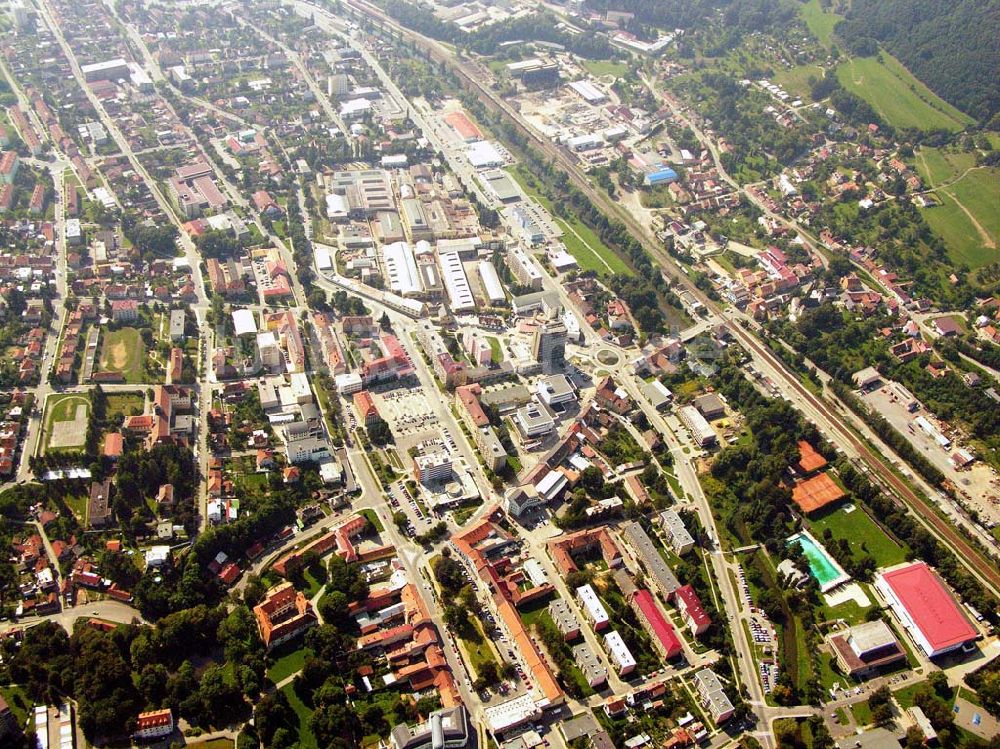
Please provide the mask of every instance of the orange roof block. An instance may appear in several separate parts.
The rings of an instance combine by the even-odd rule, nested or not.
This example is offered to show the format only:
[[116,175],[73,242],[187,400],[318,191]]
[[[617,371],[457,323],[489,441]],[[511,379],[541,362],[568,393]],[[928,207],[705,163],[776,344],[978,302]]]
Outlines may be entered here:
[[821,454],[816,451],[810,443],[804,440],[798,441],[799,456],[798,467],[801,472],[807,474],[811,473],[820,469],[827,465],[827,461]]

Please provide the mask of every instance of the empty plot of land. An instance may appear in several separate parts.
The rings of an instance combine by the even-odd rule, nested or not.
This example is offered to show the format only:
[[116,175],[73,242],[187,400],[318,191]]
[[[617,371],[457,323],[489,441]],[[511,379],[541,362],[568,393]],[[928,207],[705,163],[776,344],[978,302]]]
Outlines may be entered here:
[[773,76],[772,81],[783,88],[789,93],[807,101],[812,87],[811,79],[821,80],[824,76],[824,69],[817,65],[802,65],[777,71]]
[[86,397],[77,395],[69,395],[50,399],[46,421],[47,441],[47,449],[75,449],[83,447],[85,443],[90,404]]

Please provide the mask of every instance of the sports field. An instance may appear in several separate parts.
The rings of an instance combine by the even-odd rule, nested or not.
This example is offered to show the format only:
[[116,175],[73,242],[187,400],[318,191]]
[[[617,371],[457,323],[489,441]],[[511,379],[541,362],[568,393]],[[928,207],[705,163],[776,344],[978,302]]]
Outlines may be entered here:
[[84,447],[90,410],[90,402],[86,395],[75,394],[51,395],[47,400],[44,420],[45,450],[76,450]]
[[126,383],[143,383],[145,349],[138,329],[125,327],[114,331],[105,331],[100,353],[98,371],[121,372]]
[[941,99],[916,78],[895,58],[883,50],[880,57],[855,58],[842,63],[837,68],[837,76],[844,88],[856,94],[868,102],[879,115],[892,125],[899,128],[916,128],[924,130],[942,129],[958,131],[973,123],[973,119]]
[[612,61],[585,60],[583,63],[584,67],[593,75],[598,77],[608,75],[612,75],[618,77],[625,77],[629,72],[629,66],[625,64]]

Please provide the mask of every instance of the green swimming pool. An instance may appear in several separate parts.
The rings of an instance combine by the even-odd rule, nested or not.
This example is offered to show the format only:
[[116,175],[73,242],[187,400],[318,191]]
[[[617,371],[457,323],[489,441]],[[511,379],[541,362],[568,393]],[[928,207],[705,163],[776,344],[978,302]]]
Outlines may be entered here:
[[792,536],[788,540],[789,544],[798,543],[801,547],[809,565],[810,571],[819,584],[821,592],[825,592],[850,579],[850,577],[829,554],[821,544],[805,530]]

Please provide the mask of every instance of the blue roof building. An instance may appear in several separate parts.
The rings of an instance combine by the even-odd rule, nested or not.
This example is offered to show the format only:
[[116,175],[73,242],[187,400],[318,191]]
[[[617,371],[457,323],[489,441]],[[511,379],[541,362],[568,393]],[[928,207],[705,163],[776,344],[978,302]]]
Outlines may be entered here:
[[646,174],[644,181],[646,185],[651,186],[662,184],[666,184],[678,180],[678,174],[672,168],[666,167]]

